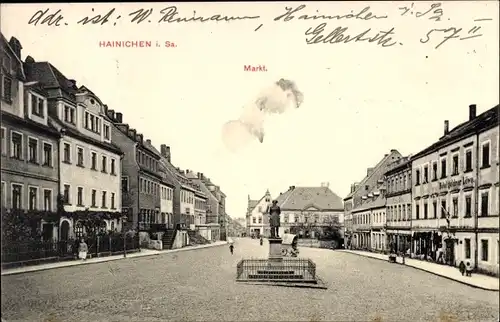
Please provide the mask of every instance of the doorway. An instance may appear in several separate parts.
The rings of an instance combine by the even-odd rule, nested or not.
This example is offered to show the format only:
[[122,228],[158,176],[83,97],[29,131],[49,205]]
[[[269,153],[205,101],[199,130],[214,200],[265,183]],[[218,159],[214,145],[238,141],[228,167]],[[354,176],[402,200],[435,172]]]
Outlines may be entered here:
[[455,243],[453,239],[449,238],[445,240],[446,246],[445,257],[445,261],[446,265],[455,266],[455,254],[454,250]]
[[69,238],[69,225],[68,221],[64,220],[63,222],[62,220],[61,227],[60,240],[63,241],[67,241]]
[[42,225],[42,240],[45,242],[52,241],[53,239],[53,233],[54,225],[51,223],[45,223],[43,224]]

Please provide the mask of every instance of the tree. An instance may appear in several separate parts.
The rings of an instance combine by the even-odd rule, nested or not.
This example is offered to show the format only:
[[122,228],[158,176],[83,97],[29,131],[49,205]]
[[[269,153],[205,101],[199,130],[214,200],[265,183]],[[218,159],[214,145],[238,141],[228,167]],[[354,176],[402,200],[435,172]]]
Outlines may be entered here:
[[341,234],[342,227],[338,219],[338,216],[337,216],[332,215],[327,217],[325,224],[327,225],[323,226],[322,239],[331,240],[335,240],[340,241],[342,238],[342,232]]

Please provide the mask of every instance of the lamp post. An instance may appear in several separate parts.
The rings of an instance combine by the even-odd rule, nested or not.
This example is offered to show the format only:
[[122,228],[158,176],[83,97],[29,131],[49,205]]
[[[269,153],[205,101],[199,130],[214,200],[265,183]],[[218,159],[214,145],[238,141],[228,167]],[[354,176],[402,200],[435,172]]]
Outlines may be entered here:
[[123,255],[126,259],[126,234],[125,223],[127,222],[127,218],[126,216],[122,216],[121,218],[122,220],[122,225],[123,243]]

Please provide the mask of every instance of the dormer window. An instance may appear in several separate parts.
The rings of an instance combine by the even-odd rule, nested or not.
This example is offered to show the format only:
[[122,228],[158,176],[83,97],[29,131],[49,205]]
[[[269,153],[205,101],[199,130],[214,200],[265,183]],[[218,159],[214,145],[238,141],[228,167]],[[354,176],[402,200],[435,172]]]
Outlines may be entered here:
[[31,99],[31,113],[39,117],[44,117],[44,107],[45,99],[42,97],[32,93],[30,93]]
[[12,80],[9,76],[5,75],[2,74],[2,99],[3,99],[8,102],[11,102],[12,100]]
[[75,124],[76,122],[75,112],[75,108],[71,107],[72,106],[65,105],[64,108],[64,121],[68,123]]
[[110,140],[110,126],[108,124],[104,124],[103,129],[104,129],[103,133],[104,131],[104,137],[106,140]]
[[102,132],[100,127],[101,123],[99,117],[92,114],[85,110],[84,127],[88,130],[98,134]]

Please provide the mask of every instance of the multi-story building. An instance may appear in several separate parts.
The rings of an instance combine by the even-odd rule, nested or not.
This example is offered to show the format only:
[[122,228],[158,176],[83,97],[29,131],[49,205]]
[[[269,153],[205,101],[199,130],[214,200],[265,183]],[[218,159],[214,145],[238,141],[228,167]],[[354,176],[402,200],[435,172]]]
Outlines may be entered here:
[[440,254],[444,254],[442,260],[449,265],[458,265],[461,261],[468,262],[479,270],[491,273],[498,274],[499,251],[498,238],[498,179],[498,123],[499,105],[477,116],[475,104],[469,107],[469,120],[449,131],[449,122],[445,121],[444,134],[437,142],[412,157],[413,197],[412,232],[413,236],[412,254],[417,257],[441,261]]
[[195,177],[193,172],[190,172],[189,175],[190,180],[199,186],[200,190],[203,192],[206,197],[205,206],[205,225],[199,225],[197,228],[201,235],[208,240],[217,241],[215,240],[220,240],[220,226],[218,222],[218,213],[219,209],[218,204],[218,200],[215,195],[211,192],[205,183],[207,180],[203,173],[198,172]]
[[248,236],[252,236],[258,238],[261,236],[269,236],[270,232],[269,222],[267,216],[268,207],[270,206],[271,202],[271,195],[268,189],[265,194],[258,200],[252,200],[248,194],[247,208],[246,217],[246,228]]
[[[1,79],[2,83],[1,104],[1,170],[2,174],[1,187],[1,202],[2,208],[11,209],[20,209],[28,211],[30,216],[34,217],[36,212],[41,213],[57,213],[57,197],[59,189],[59,165],[58,158],[60,133],[48,124],[48,108],[47,93],[40,84],[31,81],[32,74],[26,75],[21,58],[22,47],[19,41],[13,36],[8,43],[2,33],[1,37],[2,47],[2,68]],[[41,218],[40,226],[44,240],[52,240],[58,237],[58,223],[54,221],[57,216],[46,216]]]
[[137,133],[136,129],[130,128],[129,124],[123,122],[123,114],[112,110],[107,110],[108,117],[112,120],[111,132],[113,136],[115,144],[120,147],[124,154],[122,162],[121,184],[123,213],[127,215],[127,224],[130,228],[145,232],[150,230],[153,224],[163,222],[160,215],[161,205],[161,186],[163,178],[160,172],[160,155],[152,146],[150,141],[144,139],[143,134]]
[[201,187],[201,183],[196,173],[188,169],[187,169],[185,173],[186,177],[190,180],[190,185],[195,189],[194,198],[194,221],[195,229],[199,230],[198,227],[206,225],[207,198],[206,194],[203,191]]
[[49,123],[57,129],[62,135],[59,144],[60,185],[59,189],[60,201],[63,205],[64,215],[60,223],[60,236],[63,240],[86,233],[85,220],[89,215],[100,219],[99,229],[106,230],[115,230],[120,225],[121,211],[121,185],[120,181],[122,152],[112,141],[111,124],[106,115],[106,107],[94,93],[84,86],[77,87],[75,80],[70,80],[51,64],[47,62],[36,62],[32,57],[28,56],[25,63],[28,78],[39,83],[42,88],[47,92],[48,102]]
[[345,215],[349,215],[352,222],[352,230],[346,233],[351,236],[347,243],[348,247],[361,249],[386,250],[385,231],[386,218],[385,209],[385,196],[384,175],[389,164],[400,158],[402,156],[397,150],[393,149],[380,160],[375,167],[367,169],[367,173],[361,182],[351,185],[351,191],[348,196],[343,200],[349,205],[344,207]]
[[280,194],[276,199],[278,205],[281,209],[279,236],[287,232],[298,235],[304,238],[315,238],[320,236],[327,227],[336,226],[343,239],[344,227],[344,207],[341,198],[332,191],[326,183],[319,187],[302,187],[290,186],[286,192]]
[[389,164],[388,168],[384,175],[384,179],[386,191],[386,202],[387,234],[388,250],[399,253],[407,251],[411,244],[411,207],[412,203],[411,194],[412,187],[411,172],[411,162],[410,157],[403,157]]
[[173,197],[175,185],[166,174],[166,170],[160,161],[160,172],[162,176],[162,179],[160,183],[160,201],[161,199],[160,208],[160,224],[164,225],[165,229],[174,229],[173,220]]
[[213,211],[211,214],[211,220],[219,225],[219,240],[226,240],[227,222],[225,210],[225,201],[226,195],[221,191],[220,187],[214,184],[208,177],[202,176],[202,180],[204,184],[208,189],[213,196],[215,196],[217,203],[211,204],[211,209],[213,205],[216,209],[217,215],[215,218]]

